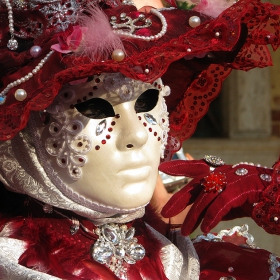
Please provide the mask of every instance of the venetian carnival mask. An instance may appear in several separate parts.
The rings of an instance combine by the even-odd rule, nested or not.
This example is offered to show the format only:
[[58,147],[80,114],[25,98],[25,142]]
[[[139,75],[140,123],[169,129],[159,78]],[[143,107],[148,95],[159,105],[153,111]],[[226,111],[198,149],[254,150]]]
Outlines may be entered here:
[[147,204],[150,200],[156,184],[158,165],[166,143],[168,128],[168,122],[166,106],[163,97],[169,93],[169,87],[164,87],[160,79],[156,80],[152,85],[127,78],[119,73],[97,75],[77,84],[67,85],[63,87],[56,99],[43,115],[46,118],[42,122],[37,120],[37,126],[39,130],[40,140],[46,151],[47,159],[60,178],[68,188],[68,192],[77,197],[81,197],[107,207],[123,209],[135,209]]

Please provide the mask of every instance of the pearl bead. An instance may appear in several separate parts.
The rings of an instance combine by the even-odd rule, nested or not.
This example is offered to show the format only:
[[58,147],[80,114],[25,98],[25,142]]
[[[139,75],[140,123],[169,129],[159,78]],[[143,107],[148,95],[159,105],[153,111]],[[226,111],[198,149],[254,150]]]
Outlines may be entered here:
[[220,37],[221,33],[220,35],[220,32],[215,32],[215,37]]
[[277,222],[278,221],[278,217],[274,217],[274,221]]
[[193,28],[194,28],[200,25],[201,23],[201,21],[199,17],[197,16],[191,16],[189,19],[189,25]]
[[124,52],[120,49],[117,49],[113,51],[112,55],[112,59],[116,61],[117,62],[121,62],[125,57],[125,56]]
[[40,46],[34,45],[36,46],[31,47],[30,52],[31,56],[35,58],[39,56],[42,50]]
[[233,267],[229,267],[228,270],[228,272],[232,273],[234,270],[234,268]]
[[150,72],[149,69],[145,69],[145,73],[148,74]]
[[18,101],[22,101],[26,99],[27,95],[26,91],[23,89],[17,89],[15,93],[15,97]]

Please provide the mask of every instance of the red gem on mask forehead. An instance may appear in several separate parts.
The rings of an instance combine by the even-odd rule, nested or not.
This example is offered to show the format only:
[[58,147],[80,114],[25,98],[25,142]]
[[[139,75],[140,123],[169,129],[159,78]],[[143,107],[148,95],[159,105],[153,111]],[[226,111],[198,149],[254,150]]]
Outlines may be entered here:
[[141,116],[138,116],[138,119],[141,120],[142,119]]
[[149,131],[152,132],[152,128],[149,128]]
[[95,147],[95,150],[99,150],[100,148],[99,144],[98,146],[97,144]]
[[114,131],[113,130],[113,128],[109,127],[108,130],[110,132]]
[[160,139],[162,138],[158,137],[158,141],[162,140]]
[[114,121],[112,121],[111,124],[113,126],[117,123]]
[[148,124],[144,122],[143,124],[146,128],[147,125]]
[[154,136],[157,136],[157,132],[154,132]]
[[106,139],[110,139],[112,137],[110,135],[106,135]]
[[106,144],[106,140],[102,140],[101,142],[103,145]]
[[116,118],[120,118],[120,114],[116,114],[115,117]]

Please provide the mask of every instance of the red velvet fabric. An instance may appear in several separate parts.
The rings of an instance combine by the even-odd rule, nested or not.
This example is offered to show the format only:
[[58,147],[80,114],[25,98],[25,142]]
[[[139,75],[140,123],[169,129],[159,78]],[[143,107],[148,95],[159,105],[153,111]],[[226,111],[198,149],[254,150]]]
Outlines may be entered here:
[[[270,279],[271,276],[269,258],[270,252],[260,249],[245,248],[241,246],[238,246],[228,242],[214,242],[203,241],[194,244],[194,245],[199,257],[201,269],[200,280],[212,280],[223,279],[220,277],[235,277],[233,278],[224,278],[227,279],[250,280],[259,280]],[[232,267],[234,271],[230,272]]]
[[[118,279],[106,266],[98,263],[93,260],[90,255],[90,248],[97,238],[96,234],[89,234],[80,229],[75,235],[70,235],[70,229],[71,223],[68,219],[60,217],[56,215],[49,215],[34,213],[36,217],[32,217],[30,211],[27,217],[6,218],[0,215],[0,231],[5,224],[9,223],[9,227],[14,228],[13,233],[8,237],[26,241],[27,243],[27,249],[21,256],[18,263],[31,269],[35,269],[60,278],[69,280],[74,279],[84,279],[91,280],[95,279],[112,280]],[[143,245],[146,250],[146,256],[134,265],[127,265],[128,270],[127,273],[129,279],[138,280],[144,279],[167,280],[163,270],[163,266],[159,257],[160,243],[150,233],[142,220],[136,220],[132,223],[136,230],[135,237],[138,239],[138,243]],[[91,222],[84,220],[82,222],[90,231],[95,228]]]
[[[0,140],[6,140],[12,138],[18,131],[25,128],[31,110],[43,110],[52,103],[60,88],[64,83],[103,72],[120,72],[129,77],[147,82],[153,81],[157,78],[162,76],[165,83],[171,87],[172,95],[167,101],[170,113],[170,124],[171,128],[168,146],[170,152],[165,155],[166,159],[170,158],[172,152],[179,149],[181,142],[192,134],[196,126],[197,121],[205,114],[211,101],[216,97],[221,88],[222,82],[228,75],[231,68],[247,70],[256,67],[263,67],[271,64],[269,52],[265,45],[272,44],[275,50],[279,44],[279,7],[267,3],[263,4],[258,0],[241,0],[214,20],[193,11],[174,10],[161,12],[166,18],[168,26],[167,33],[159,40],[147,42],[134,39],[123,39],[127,55],[126,59],[119,63],[109,60],[102,62],[92,62],[86,57],[78,57],[74,55],[62,55],[58,53],[53,54],[44,67],[30,80],[10,90],[4,105],[0,105]],[[30,72],[49,51],[51,46],[57,43],[57,35],[65,36],[71,32],[72,26],[63,34],[54,34],[53,28],[47,28],[45,20],[36,8],[32,11],[22,11],[21,17],[28,18],[36,18],[43,26],[44,33],[35,39],[30,34],[30,38],[20,43],[20,52],[12,52],[6,48],[8,33],[7,11],[2,7],[0,14],[1,23],[0,32],[3,39],[0,44],[0,76],[2,84],[1,91],[8,84]],[[103,9],[109,15],[114,15],[118,16],[120,12],[135,13],[135,8],[128,6]],[[152,21],[152,34],[157,34],[161,27],[159,20],[146,9],[147,15]],[[17,88],[24,88],[29,96],[22,102],[15,101],[14,93]],[[196,28],[191,28],[188,24],[188,18],[193,15],[197,15],[202,19],[202,24]],[[42,47],[42,54],[37,58],[32,58],[28,49],[34,44]],[[220,37],[215,37],[216,32],[220,32]],[[145,69],[149,69],[149,73],[145,73]]]

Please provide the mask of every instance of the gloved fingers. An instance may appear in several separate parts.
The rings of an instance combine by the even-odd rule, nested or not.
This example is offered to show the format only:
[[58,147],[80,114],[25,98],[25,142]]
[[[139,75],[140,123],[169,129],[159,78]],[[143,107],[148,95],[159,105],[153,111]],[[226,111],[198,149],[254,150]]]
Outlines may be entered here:
[[202,213],[204,213],[212,202],[214,201],[218,194],[216,193],[207,193],[203,191],[199,196],[198,198],[192,206],[186,217],[182,226],[182,227],[181,231],[183,235],[188,235],[195,229],[197,225],[202,219]]
[[169,175],[176,176],[184,176],[193,178],[194,177],[198,176],[202,177],[208,174],[210,171],[209,165],[203,160],[175,160],[171,161],[162,163],[159,167],[159,170]]
[[161,215],[166,218],[169,218],[175,216],[181,212],[189,205],[193,203],[201,192],[203,188],[203,187],[200,183],[200,179],[195,179],[190,182],[183,188],[179,191],[173,195],[163,208],[161,212]]
[[202,223],[201,226],[201,230],[204,232],[208,232],[213,228],[221,221],[223,220],[223,217],[227,215],[230,211],[234,211],[234,208],[240,207],[241,206],[246,202],[247,198],[247,194],[246,192],[242,192],[236,196],[232,196],[228,193],[223,196],[223,195],[218,196],[215,200],[209,207],[206,212]]

